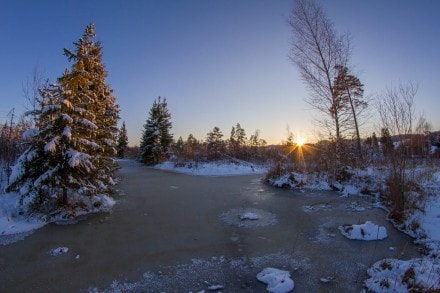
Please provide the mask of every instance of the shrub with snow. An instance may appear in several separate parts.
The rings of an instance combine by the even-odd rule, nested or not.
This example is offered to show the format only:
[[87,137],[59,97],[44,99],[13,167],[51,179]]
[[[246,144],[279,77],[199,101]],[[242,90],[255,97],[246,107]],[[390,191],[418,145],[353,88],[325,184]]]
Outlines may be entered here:
[[412,259],[407,261],[394,259],[385,259],[377,262],[366,272],[369,274],[370,278],[365,281],[365,286],[369,291],[376,292],[438,292],[440,289],[440,265],[437,260],[426,258],[421,259]]

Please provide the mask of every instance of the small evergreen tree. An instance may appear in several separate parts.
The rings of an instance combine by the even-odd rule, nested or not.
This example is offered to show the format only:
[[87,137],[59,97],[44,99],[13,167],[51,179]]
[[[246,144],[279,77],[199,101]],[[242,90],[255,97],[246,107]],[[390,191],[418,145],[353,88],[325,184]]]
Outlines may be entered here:
[[207,144],[208,158],[211,159],[218,159],[224,153],[225,149],[225,143],[222,138],[223,138],[223,135],[218,126],[214,127],[212,131],[207,134],[207,138],[206,142]]
[[388,128],[382,128],[381,131],[381,139],[380,137],[381,148],[384,155],[387,156],[391,154],[394,149],[394,147],[392,139],[389,131]]
[[184,150],[186,160],[187,159],[197,160],[199,159],[200,151],[200,144],[198,140],[191,134],[190,133],[185,143]]
[[119,132],[117,148],[117,157],[120,158],[124,158],[126,149],[128,144],[128,139],[125,121],[124,121]]
[[168,158],[170,153],[170,147],[173,140],[173,136],[170,132],[172,126],[171,119],[171,115],[168,110],[166,99],[161,100],[161,96],[154,102],[149,112],[149,115],[144,126],[144,129],[140,145],[140,161],[145,164],[156,164]]
[[378,142],[377,136],[376,135],[374,131],[371,137],[371,146],[373,149],[377,149],[379,145]]

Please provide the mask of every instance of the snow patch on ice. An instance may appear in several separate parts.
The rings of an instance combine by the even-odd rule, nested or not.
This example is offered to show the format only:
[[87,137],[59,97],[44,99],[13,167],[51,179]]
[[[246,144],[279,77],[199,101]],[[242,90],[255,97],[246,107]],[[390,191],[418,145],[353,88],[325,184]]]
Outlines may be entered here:
[[266,291],[273,293],[286,293],[292,291],[294,287],[294,281],[290,277],[290,273],[287,271],[281,270],[274,268],[269,267],[264,269],[264,270],[257,274],[257,279],[262,282],[268,285]]
[[257,214],[250,212],[248,212],[240,216],[240,219],[243,220],[258,220],[259,218]]
[[55,248],[48,251],[48,254],[52,256],[59,256],[68,252],[69,250],[69,248],[65,247],[57,247],[59,248]]
[[350,239],[361,240],[381,240],[387,238],[387,232],[385,227],[376,225],[369,221],[368,221],[363,224],[357,225],[347,225],[339,226],[339,229],[344,236]]
[[277,223],[277,218],[275,214],[260,209],[252,208],[234,208],[220,214],[220,219],[226,223],[235,226],[244,228],[248,228],[268,226],[273,225]]

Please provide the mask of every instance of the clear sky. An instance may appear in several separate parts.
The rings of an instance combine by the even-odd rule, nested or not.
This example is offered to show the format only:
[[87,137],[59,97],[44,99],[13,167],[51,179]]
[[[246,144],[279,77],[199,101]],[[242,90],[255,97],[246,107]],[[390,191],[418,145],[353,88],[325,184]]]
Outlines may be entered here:
[[[312,139],[319,130],[312,123],[314,113],[304,101],[307,93],[296,69],[288,59],[292,35],[286,20],[294,5],[291,0],[105,0],[42,0],[38,1],[2,0],[0,4],[0,121],[4,121],[12,107],[19,113],[24,112],[26,102],[23,95],[22,84],[31,78],[36,65],[44,76],[53,81],[70,65],[63,54],[63,48],[73,48],[72,43],[81,36],[87,24],[94,21],[98,40],[103,44],[104,62],[109,73],[107,81],[115,91],[115,95],[121,107],[121,121],[126,121],[131,146],[138,144],[147,115],[155,97],[166,97],[172,117],[174,137],[186,137],[191,133],[201,140],[215,126],[219,126],[227,138],[233,125],[239,122],[249,135],[259,128],[262,137],[270,143],[279,143],[286,138],[287,124],[294,134]],[[438,131],[440,127],[440,1],[433,0],[369,0],[362,1],[340,0],[319,1],[340,32],[349,32],[352,37],[353,52],[352,61],[357,75],[365,85],[365,94],[373,96],[398,83],[412,81],[420,84],[415,107],[422,112]]]

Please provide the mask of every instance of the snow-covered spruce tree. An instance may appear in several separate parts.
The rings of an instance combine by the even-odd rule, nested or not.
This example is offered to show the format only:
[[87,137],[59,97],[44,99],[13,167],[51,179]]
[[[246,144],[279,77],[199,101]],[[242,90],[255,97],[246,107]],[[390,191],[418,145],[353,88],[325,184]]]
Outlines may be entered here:
[[173,140],[173,136],[170,132],[172,126],[171,119],[171,115],[168,110],[165,97],[163,100],[159,96],[154,102],[149,112],[149,115],[144,126],[143,133],[140,144],[140,161],[145,164],[156,164],[168,158],[170,153],[170,147]]
[[[105,77],[106,73],[101,62],[101,47],[92,41],[94,26],[89,25],[81,39],[76,44],[76,52],[68,54],[69,60],[76,60],[71,70],[67,70],[58,80],[57,84],[45,86],[40,92],[41,96],[38,109],[33,112],[37,115],[36,124],[36,129],[27,132],[28,148],[20,157],[14,167],[10,180],[9,190],[20,191],[22,207],[25,209],[30,208],[30,212],[37,211],[51,214],[57,211],[59,207],[81,207],[86,209],[85,199],[98,194],[112,192],[113,180],[113,161],[109,156],[114,154],[110,147],[114,144],[113,121],[116,129],[117,114],[119,110],[109,88],[105,83]],[[94,201],[95,207],[102,203],[99,201]]]
[[86,110],[90,111],[95,116],[90,119],[97,127],[93,135],[93,139],[98,145],[91,154],[93,158],[94,163],[99,170],[99,177],[106,186],[114,184],[113,177],[113,172],[116,167],[113,157],[116,153],[117,139],[119,131],[117,124],[119,117],[119,107],[116,103],[113,91],[106,82],[107,72],[102,61],[102,47],[99,41],[93,41],[96,36],[94,24],[92,23],[86,27],[84,34],[77,42],[74,42],[75,48],[74,52],[64,48],[64,53],[67,57],[69,61],[73,61],[71,71],[65,74],[59,81],[66,91],[71,91],[80,99]]
[[128,144],[128,139],[125,121],[124,121],[119,132],[117,144],[117,157],[120,158],[124,158],[126,149]]

